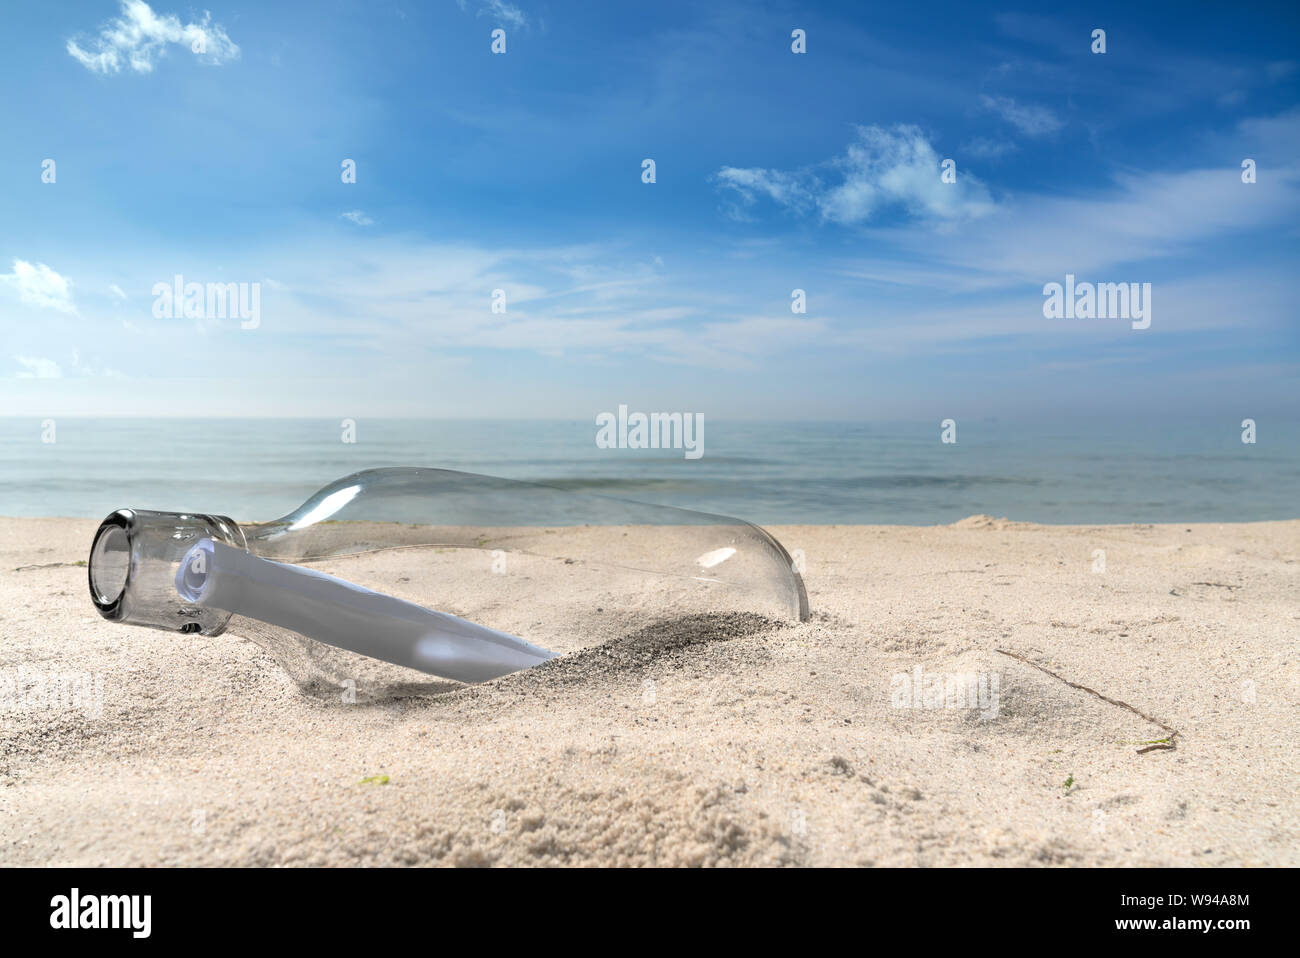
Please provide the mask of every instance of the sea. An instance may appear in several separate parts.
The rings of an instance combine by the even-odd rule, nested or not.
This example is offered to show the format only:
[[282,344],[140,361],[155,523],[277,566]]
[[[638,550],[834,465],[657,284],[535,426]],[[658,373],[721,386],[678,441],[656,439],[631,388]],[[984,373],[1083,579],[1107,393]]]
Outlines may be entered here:
[[233,419],[0,418],[0,516],[102,517],[118,507],[219,513],[245,521],[273,519],[290,512],[320,486],[363,468],[404,465],[429,466],[537,482],[576,490],[739,517],[760,524],[945,524],[976,514],[1056,524],[1236,522],[1300,518],[1300,422],[1258,421],[1251,441],[1238,418],[1174,423],[1118,421],[1026,424],[994,420],[960,421],[946,432],[940,422],[802,422],[706,421],[701,456],[689,459],[684,449],[599,448],[593,420]]

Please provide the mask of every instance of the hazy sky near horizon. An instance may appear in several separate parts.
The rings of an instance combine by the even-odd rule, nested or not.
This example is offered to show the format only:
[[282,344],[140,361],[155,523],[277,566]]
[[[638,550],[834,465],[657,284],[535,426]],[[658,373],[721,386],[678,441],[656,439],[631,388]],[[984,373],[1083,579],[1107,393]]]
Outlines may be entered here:
[[[55,0],[6,8],[0,42],[10,99],[0,153],[0,415],[186,415],[588,417],[620,405],[728,418],[893,418],[1069,415],[1295,415],[1300,394],[1300,315],[1295,302],[1300,233],[1300,17],[1294,4],[1206,7],[1101,3],[1044,13],[1038,5],[617,3],[449,0],[439,3],[205,3],[211,13],[165,0]],[[1045,319],[1043,287],[1070,274],[1080,282],[1151,283],[1150,328],[1134,330],[1127,319]],[[257,326],[231,318],[157,315],[157,285],[182,282],[258,284]],[[792,30],[806,31],[806,53],[792,53]],[[1105,29],[1106,53],[1091,52],[1095,28]],[[805,291],[807,312],[791,311],[793,289]],[[1255,160],[1257,182],[1242,183],[1244,159]],[[495,29],[505,30],[505,53],[491,52]],[[956,183],[941,180],[945,159],[955,160]],[[655,183],[643,182],[643,160],[655,161]]]

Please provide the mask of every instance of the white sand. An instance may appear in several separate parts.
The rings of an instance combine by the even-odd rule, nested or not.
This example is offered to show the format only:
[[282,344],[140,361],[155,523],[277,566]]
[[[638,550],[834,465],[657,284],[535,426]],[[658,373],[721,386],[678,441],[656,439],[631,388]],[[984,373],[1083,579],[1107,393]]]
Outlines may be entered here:
[[[812,621],[794,627],[725,633],[683,647],[680,625],[617,642],[635,620],[575,618],[573,629],[535,637],[567,655],[557,663],[475,688],[356,706],[306,696],[262,647],[228,634],[208,639],[104,622],[89,603],[84,565],[96,521],[0,518],[0,681],[0,696],[70,672],[103,675],[103,711],[0,697],[0,865],[323,864],[1300,865],[1300,802],[1296,790],[1300,713],[1300,522],[1189,526],[1047,527],[976,518],[948,527],[790,527],[771,530],[790,549],[804,550]],[[891,707],[891,677],[919,666],[927,673],[997,674],[1000,694],[996,718],[972,710]],[[556,619],[554,604],[573,600],[521,586],[518,605],[453,608],[519,631]],[[353,560],[330,570],[411,595],[412,551]],[[995,651],[1011,651],[1178,730],[1176,750],[1137,751],[1169,733],[1149,721]],[[1092,572],[1095,549],[1105,550],[1106,572]]]

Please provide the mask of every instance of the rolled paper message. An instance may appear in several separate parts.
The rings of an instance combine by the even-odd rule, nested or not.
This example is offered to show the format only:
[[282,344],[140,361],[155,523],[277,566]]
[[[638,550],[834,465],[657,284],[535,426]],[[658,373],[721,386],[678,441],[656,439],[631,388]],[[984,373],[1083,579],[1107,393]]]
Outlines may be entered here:
[[367,656],[461,682],[481,682],[540,664],[556,655],[516,636],[402,600],[302,566],[268,560],[206,537],[187,552],[174,579],[179,596],[201,607],[222,610],[290,630],[320,642]]

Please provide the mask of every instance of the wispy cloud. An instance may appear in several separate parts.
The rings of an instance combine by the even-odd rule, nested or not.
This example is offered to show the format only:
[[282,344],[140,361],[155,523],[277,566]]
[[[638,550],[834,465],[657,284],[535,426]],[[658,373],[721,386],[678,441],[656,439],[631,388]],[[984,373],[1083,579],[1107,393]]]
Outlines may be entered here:
[[62,372],[58,364],[52,360],[46,358],[15,355],[14,359],[22,368],[17,374],[17,378],[53,379],[62,377]]
[[1036,138],[1050,135],[1061,129],[1064,123],[1053,111],[1046,107],[1034,104],[1022,104],[1010,97],[982,95],[981,100],[986,108],[995,112],[1025,135]]
[[[315,256],[304,257],[282,267],[287,280],[274,308],[283,330],[348,340],[363,333],[370,347],[409,351],[411,340],[436,341],[441,349],[485,349],[553,355],[569,353],[597,356],[636,354],[666,362],[742,366],[755,356],[799,340],[815,322],[778,313],[772,320],[755,317],[744,302],[711,302],[697,290],[670,282],[658,268],[646,263],[616,263],[593,248],[494,249],[410,243],[387,238],[349,243],[346,261],[323,270]],[[492,312],[492,290],[504,292],[506,312]],[[384,317],[377,327],[371,317]]]
[[1016,153],[1019,149],[1019,145],[1010,140],[995,140],[984,137],[977,137],[960,147],[960,153],[964,156],[972,157],[976,159],[995,160]]
[[[816,192],[819,185],[816,180],[802,174],[759,168],[737,168],[728,166],[720,169],[714,178],[718,183],[736,192],[744,206],[751,206],[759,196],[771,200],[779,205],[798,210],[803,210],[814,205]],[[735,214],[739,217],[739,210],[734,210]]]
[[[1107,184],[1071,195],[1022,192],[1005,196],[994,213],[964,227],[960,234],[944,235],[908,224],[872,230],[869,235],[880,242],[887,256],[865,257],[841,270],[843,276],[871,285],[872,291],[909,288],[914,307],[935,291],[968,293],[979,297],[1030,290],[1032,300],[1045,282],[1071,271],[1082,278],[1144,276],[1159,279],[1162,316],[1169,316],[1177,305],[1185,329],[1191,315],[1211,314],[1210,301],[1220,307],[1235,296],[1236,307],[1220,309],[1221,326],[1230,326],[1248,315],[1285,316],[1285,307],[1262,296],[1289,288],[1268,270],[1276,268],[1265,252],[1254,253],[1244,261],[1259,266],[1254,274],[1239,269],[1226,279],[1222,273],[1238,261],[1222,252],[1234,248],[1242,237],[1270,229],[1285,229],[1300,216],[1300,165],[1271,166],[1268,178],[1246,186],[1236,166],[1118,174]],[[1294,157],[1300,144],[1300,111],[1292,110],[1277,116],[1252,118],[1238,123],[1232,145],[1252,155],[1266,146],[1282,157]],[[1171,294],[1175,279],[1187,285],[1213,268],[1221,295],[1211,297],[1203,290],[1179,299]]]
[[[471,351],[492,351],[519,363],[529,357],[563,357],[597,366],[631,356],[654,362],[742,369],[804,342],[825,328],[818,318],[790,313],[788,293],[773,300],[751,294],[752,283],[736,281],[737,295],[688,270],[669,273],[649,255],[626,256],[603,245],[511,248],[489,248],[469,243],[435,243],[354,230],[331,241],[306,242],[294,251],[251,250],[222,264],[225,274],[258,276],[271,267],[279,281],[262,280],[262,325],[257,332],[239,330],[237,322],[214,321],[204,330],[212,356],[236,356],[258,342],[254,364],[283,362],[281,348],[309,348],[317,373],[353,376],[362,370],[378,376],[392,364],[415,370],[423,363]],[[141,377],[165,376],[176,351],[193,342],[195,324],[152,316],[146,304],[131,315],[131,329],[107,342],[97,337],[85,341],[101,362]],[[87,331],[119,326],[122,309],[106,302],[85,305]],[[142,289],[169,268],[154,262],[138,265],[122,285]],[[50,355],[57,340],[34,328],[29,342],[10,347],[27,355]],[[58,356],[68,377],[79,371]],[[273,330],[277,339],[257,339]]]
[[942,159],[919,128],[907,124],[888,128],[872,125],[857,127],[857,139],[848,146],[845,154],[822,165],[837,182],[826,183],[814,169],[788,172],[758,168],[722,167],[715,176],[715,182],[737,194],[743,207],[734,211],[741,214],[761,196],[799,213],[816,211],[822,220],[847,225],[867,223],[883,212],[900,210],[914,217],[947,221],[980,217],[993,210],[994,204],[985,185],[969,173],[961,172],[954,183],[942,181]]
[[1270,81],[1276,82],[1289,76],[1295,72],[1297,68],[1297,63],[1293,60],[1271,62],[1267,64],[1265,70],[1267,76]]
[[354,210],[341,214],[341,218],[359,226],[366,226],[373,225],[374,220],[362,211],[358,210]]
[[240,49],[228,36],[224,28],[211,22],[210,14],[205,11],[202,21],[183,24],[175,14],[158,15],[144,0],[122,0],[122,15],[104,25],[98,36],[83,46],[74,39],[67,40],[66,51],[90,71],[105,74],[118,74],[125,66],[138,73],[151,73],[157,60],[165,55],[167,46],[172,44],[185,46],[203,62],[217,65],[239,57]]
[[[521,28],[527,26],[527,18],[522,9],[503,0],[474,0],[477,10],[477,16],[488,16],[501,23]],[[463,11],[468,8],[468,0],[458,0],[459,5]]]
[[34,264],[16,258],[13,262],[13,272],[0,275],[0,284],[15,291],[21,302],[40,308],[47,308],[75,315],[77,310],[72,298],[70,280],[43,264]]
[[1300,168],[1274,168],[1268,181],[1244,187],[1236,170],[1211,168],[1165,173],[1123,174],[1110,187],[1088,196],[1066,197],[1044,194],[1023,194],[1005,202],[996,213],[965,229],[960,236],[937,236],[931,231],[901,228],[878,231],[878,236],[897,255],[908,254],[940,271],[956,270],[969,286],[978,277],[1011,285],[1039,285],[1057,274],[1078,273],[1186,257],[1195,251],[1211,256],[1232,238],[1256,230],[1283,226],[1300,216]]

